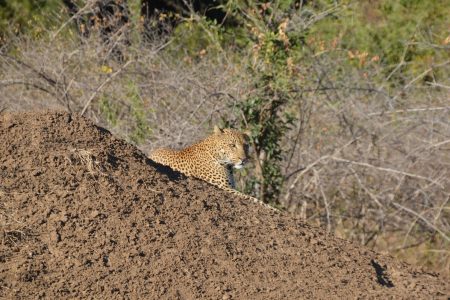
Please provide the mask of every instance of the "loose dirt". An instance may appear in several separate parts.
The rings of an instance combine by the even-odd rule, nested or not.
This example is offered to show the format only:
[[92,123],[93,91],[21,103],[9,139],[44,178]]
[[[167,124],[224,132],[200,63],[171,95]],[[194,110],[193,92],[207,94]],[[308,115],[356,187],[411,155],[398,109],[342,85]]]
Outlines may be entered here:
[[229,194],[199,180],[189,178],[153,163],[141,151],[80,116],[59,112],[3,113],[0,117],[0,297],[23,299],[47,298],[51,299],[84,298],[107,299],[196,299],[201,298],[218,299],[395,298],[448,298],[449,284],[436,274],[427,272],[330,235],[285,213],[279,213]]

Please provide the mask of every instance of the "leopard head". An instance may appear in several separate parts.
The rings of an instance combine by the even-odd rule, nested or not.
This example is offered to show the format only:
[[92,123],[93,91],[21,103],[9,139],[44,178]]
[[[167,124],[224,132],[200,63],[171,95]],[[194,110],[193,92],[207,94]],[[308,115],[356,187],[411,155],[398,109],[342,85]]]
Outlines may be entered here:
[[213,135],[211,136],[214,144],[215,152],[215,158],[223,165],[231,166],[237,169],[242,169],[247,162],[249,158],[248,153],[249,148],[247,135],[233,129],[221,129],[215,125]]

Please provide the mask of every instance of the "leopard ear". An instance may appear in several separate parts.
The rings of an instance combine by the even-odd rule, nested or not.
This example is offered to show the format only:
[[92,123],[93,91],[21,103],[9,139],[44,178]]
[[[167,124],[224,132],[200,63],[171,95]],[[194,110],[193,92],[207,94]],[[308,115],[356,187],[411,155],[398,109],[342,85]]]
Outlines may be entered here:
[[223,129],[219,128],[216,124],[214,127],[214,134],[219,134],[223,133]]
[[251,130],[250,129],[246,129],[241,132],[248,137],[252,136],[251,135]]

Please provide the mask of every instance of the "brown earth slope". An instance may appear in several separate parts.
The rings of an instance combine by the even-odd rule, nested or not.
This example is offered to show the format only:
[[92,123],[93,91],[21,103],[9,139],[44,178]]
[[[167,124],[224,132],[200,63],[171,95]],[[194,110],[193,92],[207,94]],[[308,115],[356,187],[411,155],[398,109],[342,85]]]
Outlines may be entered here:
[[60,112],[0,114],[0,298],[35,299],[39,298],[168,299],[287,299],[312,298],[446,298],[450,287],[438,275],[422,271],[386,256],[329,235],[286,214],[274,212],[221,191],[202,181],[185,177],[150,162],[142,152],[81,117]]

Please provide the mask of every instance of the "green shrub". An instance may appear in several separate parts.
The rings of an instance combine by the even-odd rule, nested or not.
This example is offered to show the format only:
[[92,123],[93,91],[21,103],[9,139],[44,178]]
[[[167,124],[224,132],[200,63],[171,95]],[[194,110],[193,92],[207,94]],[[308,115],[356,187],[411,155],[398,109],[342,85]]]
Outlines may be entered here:
[[19,34],[26,33],[38,37],[43,31],[48,30],[51,26],[55,26],[61,23],[61,19],[67,16],[59,0],[23,0],[19,1],[0,1],[0,38],[4,38],[4,41],[0,40],[0,44],[6,40],[7,36],[11,34],[17,35]]
[[146,108],[140,96],[138,87],[130,80],[127,86],[128,91],[127,94],[127,100],[130,105],[130,109],[131,119],[133,123],[131,126],[131,131],[128,137],[136,144],[140,144],[151,135],[152,131],[147,121],[146,114],[148,110]]

